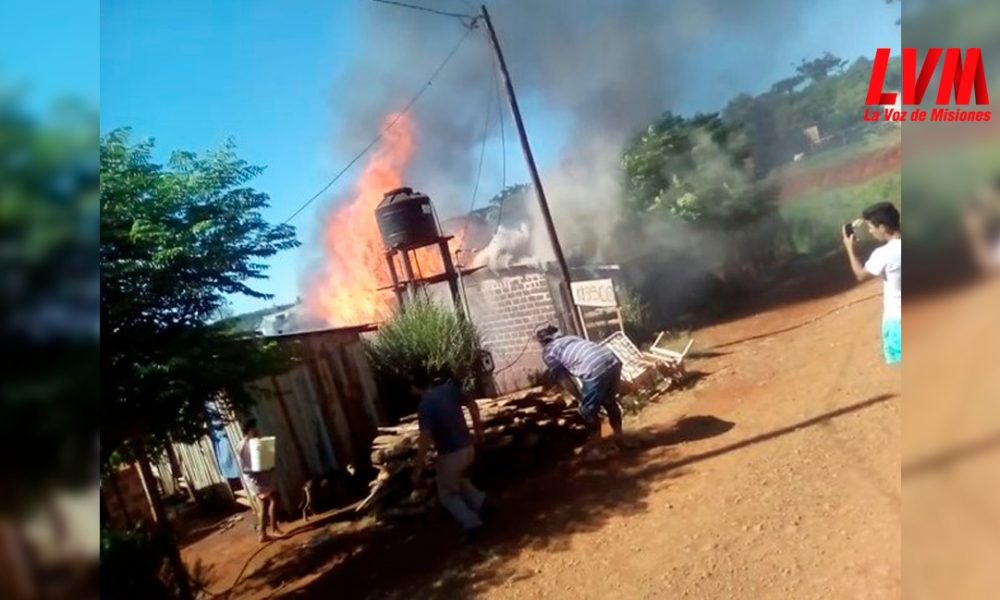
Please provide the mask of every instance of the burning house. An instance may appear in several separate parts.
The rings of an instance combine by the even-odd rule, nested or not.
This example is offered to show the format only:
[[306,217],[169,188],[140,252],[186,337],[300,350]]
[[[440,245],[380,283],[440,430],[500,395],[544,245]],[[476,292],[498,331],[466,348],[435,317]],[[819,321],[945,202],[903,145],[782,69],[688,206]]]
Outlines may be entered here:
[[533,257],[529,225],[499,226],[479,211],[441,223],[431,199],[406,187],[405,175],[415,153],[415,127],[408,116],[392,114],[385,121],[395,123],[371,155],[348,196],[333,206],[323,218],[318,265],[304,276],[302,305],[293,311],[330,328],[375,325],[389,318],[396,308],[418,292],[466,311],[483,335],[485,349],[490,352],[497,367],[496,384],[501,392],[526,385],[533,374],[542,368],[538,349],[528,342],[534,327],[543,321],[567,325],[571,316],[567,290],[563,290],[542,260]]

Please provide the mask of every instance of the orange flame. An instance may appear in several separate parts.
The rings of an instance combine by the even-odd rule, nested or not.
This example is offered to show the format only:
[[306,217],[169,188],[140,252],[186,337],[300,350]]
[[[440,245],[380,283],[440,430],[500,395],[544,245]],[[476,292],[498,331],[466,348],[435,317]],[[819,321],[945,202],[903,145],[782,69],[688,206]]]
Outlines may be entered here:
[[[311,311],[333,326],[345,326],[378,323],[390,317],[396,305],[393,293],[387,289],[391,284],[383,245],[374,212],[386,192],[404,185],[404,174],[413,156],[415,145],[413,124],[404,113],[386,134],[366,165],[356,184],[351,199],[341,203],[326,217],[322,229],[322,242],[325,267],[321,276],[311,282],[307,300]],[[415,277],[428,277],[443,272],[443,262],[436,247],[425,247],[410,253]],[[398,277],[404,278],[402,267],[397,257],[396,270]],[[396,113],[385,117],[384,124],[397,119]]]

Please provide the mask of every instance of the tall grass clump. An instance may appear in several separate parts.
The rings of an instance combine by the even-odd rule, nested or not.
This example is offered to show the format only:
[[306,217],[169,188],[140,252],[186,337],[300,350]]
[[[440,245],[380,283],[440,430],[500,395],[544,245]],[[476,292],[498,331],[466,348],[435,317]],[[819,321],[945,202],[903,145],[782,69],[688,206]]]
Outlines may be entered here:
[[435,304],[427,299],[419,299],[407,305],[405,310],[397,312],[392,319],[381,325],[376,335],[365,344],[367,355],[377,381],[382,389],[396,389],[404,385],[409,371],[417,366],[432,370],[447,369],[469,390],[474,386],[481,345],[481,337],[475,325],[449,308]]

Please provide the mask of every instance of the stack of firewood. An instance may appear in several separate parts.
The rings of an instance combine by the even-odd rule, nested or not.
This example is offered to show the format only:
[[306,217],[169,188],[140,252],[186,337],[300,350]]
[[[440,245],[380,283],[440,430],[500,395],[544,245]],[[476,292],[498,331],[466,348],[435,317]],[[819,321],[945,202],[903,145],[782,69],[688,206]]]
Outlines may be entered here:
[[[540,387],[497,398],[476,400],[480,411],[483,435],[478,448],[477,464],[496,462],[507,465],[517,461],[510,460],[513,455],[530,453],[541,440],[582,440],[586,435],[586,430],[577,412],[575,401],[567,394],[547,393]],[[421,514],[432,509],[436,501],[433,485],[433,449],[424,472],[422,484],[415,487],[411,480],[417,449],[419,431],[415,416],[411,415],[395,426],[379,428],[379,434],[373,442],[371,462],[379,471],[377,477],[370,485],[370,495],[356,508],[360,512],[371,512],[383,518]]]

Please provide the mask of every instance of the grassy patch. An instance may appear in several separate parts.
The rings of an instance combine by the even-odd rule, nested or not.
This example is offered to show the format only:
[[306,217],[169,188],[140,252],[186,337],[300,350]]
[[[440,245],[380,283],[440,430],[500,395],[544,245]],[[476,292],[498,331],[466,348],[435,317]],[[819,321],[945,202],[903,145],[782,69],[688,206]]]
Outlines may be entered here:
[[900,207],[901,193],[901,175],[897,172],[870,181],[861,185],[844,187],[817,193],[781,207],[781,215],[788,225],[793,245],[797,253],[805,255],[816,255],[823,254],[837,247],[840,242],[840,227],[845,223],[859,217],[863,209],[879,201],[890,201]]
[[901,129],[897,127],[886,127],[865,136],[862,141],[831,149],[807,156],[798,162],[790,164],[783,169],[780,175],[784,177],[826,169],[844,163],[850,162],[871,153],[901,144]]

